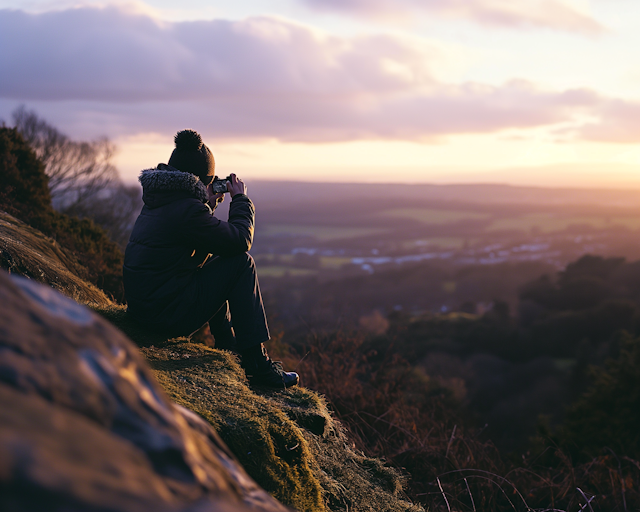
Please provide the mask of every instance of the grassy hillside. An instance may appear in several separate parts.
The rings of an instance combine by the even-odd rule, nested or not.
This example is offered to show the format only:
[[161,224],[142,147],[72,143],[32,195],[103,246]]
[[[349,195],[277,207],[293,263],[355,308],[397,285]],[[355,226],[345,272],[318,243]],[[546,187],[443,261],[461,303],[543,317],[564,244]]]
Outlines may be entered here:
[[[379,347],[376,351],[368,339],[360,343],[340,337],[310,346],[311,356],[304,361],[303,377],[332,400],[333,413],[319,393],[302,388],[279,392],[250,388],[234,355],[185,339],[170,339],[139,327],[126,315],[125,306],[115,304],[77,275],[77,260],[49,237],[5,214],[0,214],[0,244],[3,264],[16,273],[41,281],[92,307],[130,336],[140,347],[161,384],[173,400],[209,420],[252,477],[279,500],[302,511],[423,511],[408,500],[404,490],[430,510],[479,510],[577,510],[585,501],[582,492],[598,497],[593,510],[637,509],[639,466],[636,460],[612,452],[595,456],[585,463],[575,464],[567,453],[558,449],[562,441],[548,432],[537,441],[542,444],[517,461],[504,458],[491,443],[482,441],[458,417],[438,385]],[[572,440],[600,447],[611,438],[622,439],[628,425],[636,426],[633,414],[615,416],[616,411],[636,411],[638,382],[639,340],[633,341],[619,361],[597,377],[597,386],[574,409],[568,431]],[[602,439],[583,427],[596,425],[600,421],[611,427]],[[371,455],[386,457],[393,465],[405,467],[412,477],[407,483],[394,467]],[[615,404],[605,416],[594,404]]]
[[160,383],[173,400],[199,414],[211,423],[251,476],[264,488],[280,501],[301,511],[421,511],[421,507],[411,504],[403,493],[403,476],[379,459],[367,457],[356,449],[343,425],[332,417],[323,398],[318,393],[301,387],[282,391],[250,388],[236,357],[230,353],[181,338],[165,340],[136,328],[127,317],[122,306],[110,306],[97,311],[128,333],[131,338],[142,346],[141,351],[149,361]]
[[352,449],[342,426],[331,417],[323,400],[318,394],[304,388],[276,392],[249,388],[243,372],[234,356],[229,353],[175,339],[164,348],[147,348],[142,351],[150,361],[161,384],[176,402],[195,411],[210,421],[246,469],[264,488],[281,501],[300,510],[387,510],[392,511],[419,510],[402,499],[402,481],[398,473],[377,459],[368,458]]
[[173,400],[199,414],[210,422],[253,478],[280,501],[301,511],[421,511],[405,499],[402,476],[379,459],[370,458],[355,450],[343,426],[332,417],[323,398],[315,392],[302,388],[279,392],[251,389],[234,355],[183,339],[168,339],[140,328],[127,317],[125,307],[113,303],[98,288],[77,276],[83,270],[71,253],[37,230],[0,211],[0,265],[13,273],[25,276],[48,285],[79,302],[89,305],[123,330],[136,342],[154,370],[158,380]]
[[89,305],[123,330],[138,344],[154,369],[160,383],[176,402],[201,415],[213,425],[253,478],[280,501],[301,511],[395,511],[422,510],[404,499],[401,475],[377,459],[369,458],[355,450],[343,427],[332,418],[323,400],[317,393],[301,388],[275,393],[251,389],[235,357],[228,353],[183,339],[170,340],[140,328],[127,317],[126,307],[114,303],[104,292],[122,301],[122,253],[104,232],[89,221],[68,217],[53,210],[43,165],[15,129],[0,128],[0,266],[12,273],[25,276],[52,287],[78,302]]
[[52,287],[67,296],[81,303],[105,306],[112,304],[102,290],[81,278],[86,272],[72,253],[63,247],[53,239],[46,236],[41,232],[20,221],[7,213],[0,211],[0,267],[12,273],[25,276]]

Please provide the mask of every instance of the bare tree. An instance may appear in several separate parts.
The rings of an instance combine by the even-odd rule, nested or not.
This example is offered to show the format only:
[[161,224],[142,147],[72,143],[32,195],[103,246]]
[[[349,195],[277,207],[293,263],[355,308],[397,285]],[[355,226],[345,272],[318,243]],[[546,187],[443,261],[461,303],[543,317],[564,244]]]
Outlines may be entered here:
[[74,141],[39,117],[35,112],[27,110],[24,106],[20,106],[12,114],[15,126],[45,165],[45,171],[49,178],[49,186],[54,207],[63,213],[78,214],[80,210],[86,210],[89,202],[93,201],[98,193],[119,181],[117,171],[111,161],[115,152],[115,147],[108,139],[104,138],[89,142]]
[[127,187],[121,181],[112,160],[116,147],[107,137],[88,142],[74,141],[33,112],[20,105],[12,114],[14,125],[45,165],[45,171],[48,175],[53,207],[63,213],[84,218],[90,218],[108,232],[113,240],[123,247],[127,242],[135,216],[141,206],[140,191],[135,187]]

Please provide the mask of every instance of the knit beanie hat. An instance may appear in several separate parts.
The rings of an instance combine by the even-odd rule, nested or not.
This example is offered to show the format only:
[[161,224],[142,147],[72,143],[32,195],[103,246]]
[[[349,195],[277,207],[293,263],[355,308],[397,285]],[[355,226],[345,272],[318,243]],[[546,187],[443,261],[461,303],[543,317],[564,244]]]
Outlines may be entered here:
[[202,141],[200,134],[193,130],[187,129],[178,132],[174,137],[175,145],[176,146],[168,162],[169,165],[183,172],[189,172],[199,177],[201,181],[208,183],[212,178],[206,179],[205,177],[215,175],[215,162],[213,154],[209,149]]

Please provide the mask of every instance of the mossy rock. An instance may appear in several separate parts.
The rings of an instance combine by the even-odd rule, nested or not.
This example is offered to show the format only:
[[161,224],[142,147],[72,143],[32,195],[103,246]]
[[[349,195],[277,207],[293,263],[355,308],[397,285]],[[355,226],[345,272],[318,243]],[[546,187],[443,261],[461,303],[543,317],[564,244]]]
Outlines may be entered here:
[[303,512],[322,511],[421,511],[421,507],[409,503],[403,493],[403,479],[396,469],[390,467],[380,460],[367,457],[355,451],[340,423],[333,419],[323,398],[313,391],[300,387],[276,391],[250,388],[236,357],[231,353],[192,343],[184,338],[168,341],[163,347],[147,347],[141,349],[155,371],[159,381],[173,400],[206,418],[214,427],[251,476],[278,500]]
[[[211,423],[250,475],[266,490],[279,500],[302,511],[325,511],[321,487],[312,467],[315,463],[300,429],[285,412],[266,398],[256,394],[248,387],[243,371],[233,354],[183,340],[177,340],[174,344],[162,348],[150,347],[142,349],[143,354],[148,358],[158,380],[175,402],[188,408],[199,414]],[[292,395],[300,394],[300,390],[294,390]]]

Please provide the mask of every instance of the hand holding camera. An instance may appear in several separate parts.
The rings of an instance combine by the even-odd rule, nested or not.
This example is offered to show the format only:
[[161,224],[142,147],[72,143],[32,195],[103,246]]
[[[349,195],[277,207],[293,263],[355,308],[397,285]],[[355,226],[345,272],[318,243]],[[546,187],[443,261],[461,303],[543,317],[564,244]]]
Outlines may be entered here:
[[210,186],[213,194],[222,194],[229,192],[232,197],[238,194],[246,194],[246,186],[241,179],[240,179],[233,173],[226,178],[222,179],[215,177]]

